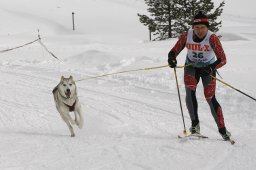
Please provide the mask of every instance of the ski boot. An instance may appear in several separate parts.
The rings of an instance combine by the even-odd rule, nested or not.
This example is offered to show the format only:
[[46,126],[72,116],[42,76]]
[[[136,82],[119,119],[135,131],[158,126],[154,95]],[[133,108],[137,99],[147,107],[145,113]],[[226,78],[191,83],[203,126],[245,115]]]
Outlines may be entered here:
[[220,128],[219,131],[220,134],[225,141],[229,141],[231,136],[231,133],[228,131],[227,131],[225,127],[224,128]]
[[200,127],[199,122],[194,123],[196,122],[192,122],[192,125],[189,130],[190,130],[191,134],[200,134]]

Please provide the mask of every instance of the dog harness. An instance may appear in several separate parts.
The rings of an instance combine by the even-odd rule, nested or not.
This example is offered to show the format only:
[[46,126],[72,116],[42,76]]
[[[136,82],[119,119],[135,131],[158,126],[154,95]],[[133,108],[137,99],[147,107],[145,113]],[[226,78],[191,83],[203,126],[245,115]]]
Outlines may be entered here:
[[64,104],[69,108],[69,112],[73,112],[75,109],[76,99],[74,103],[72,106],[70,106],[65,103]]

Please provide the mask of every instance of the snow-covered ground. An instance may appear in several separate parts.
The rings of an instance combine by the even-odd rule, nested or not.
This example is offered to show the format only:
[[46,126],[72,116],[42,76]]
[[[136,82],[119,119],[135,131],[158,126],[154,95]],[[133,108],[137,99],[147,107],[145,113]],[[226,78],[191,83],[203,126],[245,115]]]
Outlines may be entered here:
[[[58,169],[69,170],[176,170],[200,169],[205,170],[221,169],[240,170],[251,170],[256,168],[256,124],[255,101],[248,98],[222,84],[218,83],[216,96],[222,106],[227,127],[236,141],[235,145],[222,141],[203,95],[202,85],[200,84],[197,94],[199,105],[199,112],[202,133],[210,137],[205,140],[177,140],[177,135],[182,133],[183,128],[173,71],[168,68],[128,73],[85,81],[77,82],[79,97],[84,112],[85,124],[82,130],[75,128],[76,138],[70,138],[68,128],[61,119],[55,107],[51,91],[59,81],[61,75],[67,76],[73,75],[75,79],[79,79],[102,74],[154,66],[166,65],[167,54],[176,41],[175,39],[158,42],[148,42],[148,31],[138,21],[137,13],[145,12],[145,6],[142,0],[0,0],[1,25],[0,30],[0,50],[17,46],[31,41],[37,38],[37,30],[39,28],[43,43],[62,61],[58,61],[50,55],[37,43],[15,50],[1,54],[0,59],[1,94],[0,105],[0,170],[54,170]],[[256,15],[253,8],[245,8],[235,9],[234,4],[239,4],[239,0],[232,0],[226,4],[226,11],[222,17],[223,23],[220,33],[223,37],[222,41],[227,57],[228,64],[219,70],[225,81],[256,98],[255,80]],[[187,129],[190,125],[190,120],[185,105],[184,95],[183,70],[179,69],[178,73],[182,100]],[[71,12],[75,12],[76,31],[72,31]],[[186,51],[184,50],[178,58],[178,64],[183,65]],[[248,0],[242,2],[255,3]]]

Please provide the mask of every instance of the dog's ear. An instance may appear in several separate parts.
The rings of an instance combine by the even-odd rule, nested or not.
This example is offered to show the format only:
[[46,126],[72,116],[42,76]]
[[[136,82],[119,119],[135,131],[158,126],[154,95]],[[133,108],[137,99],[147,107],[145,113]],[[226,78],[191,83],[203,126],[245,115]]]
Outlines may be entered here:
[[64,76],[61,76],[61,81],[64,81]]
[[73,76],[70,75],[69,79],[73,80]]

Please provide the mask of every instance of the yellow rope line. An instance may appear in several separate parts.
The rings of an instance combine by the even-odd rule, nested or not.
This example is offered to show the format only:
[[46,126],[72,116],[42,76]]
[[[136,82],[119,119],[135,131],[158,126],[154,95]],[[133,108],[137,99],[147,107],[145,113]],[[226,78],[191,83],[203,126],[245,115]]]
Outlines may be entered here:
[[86,80],[94,79],[107,76],[119,74],[131,72],[145,70],[143,69],[138,69],[134,70],[130,70],[117,72],[105,74],[97,76],[95,76],[87,78],[76,80],[76,82]]
[[[159,66],[153,67],[145,68],[142,70],[149,70],[162,68],[167,67],[169,67],[169,65],[165,65],[161,66]],[[182,68],[193,65],[191,64],[187,64],[189,65],[177,66],[175,67],[177,68]]]
[[212,78],[218,81],[231,88],[236,90],[236,88],[232,86],[218,78],[211,75],[210,75]]
[[[168,65],[165,65],[161,66],[151,67],[138,69],[130,70],[123,71],[111,73],[99,75],[100,76],[95,76],[87,78],[83,78],[83,79],[76,80],[76,82],[87,80],[94,79],[107,76],[119,74],[132,72],[139,71],[146,71],[150,70],[163,68],[168,67],[170,66]],[[175,68],[182,68],[193,65],[191,64],[187,64],[189,65],[178,66]]]

